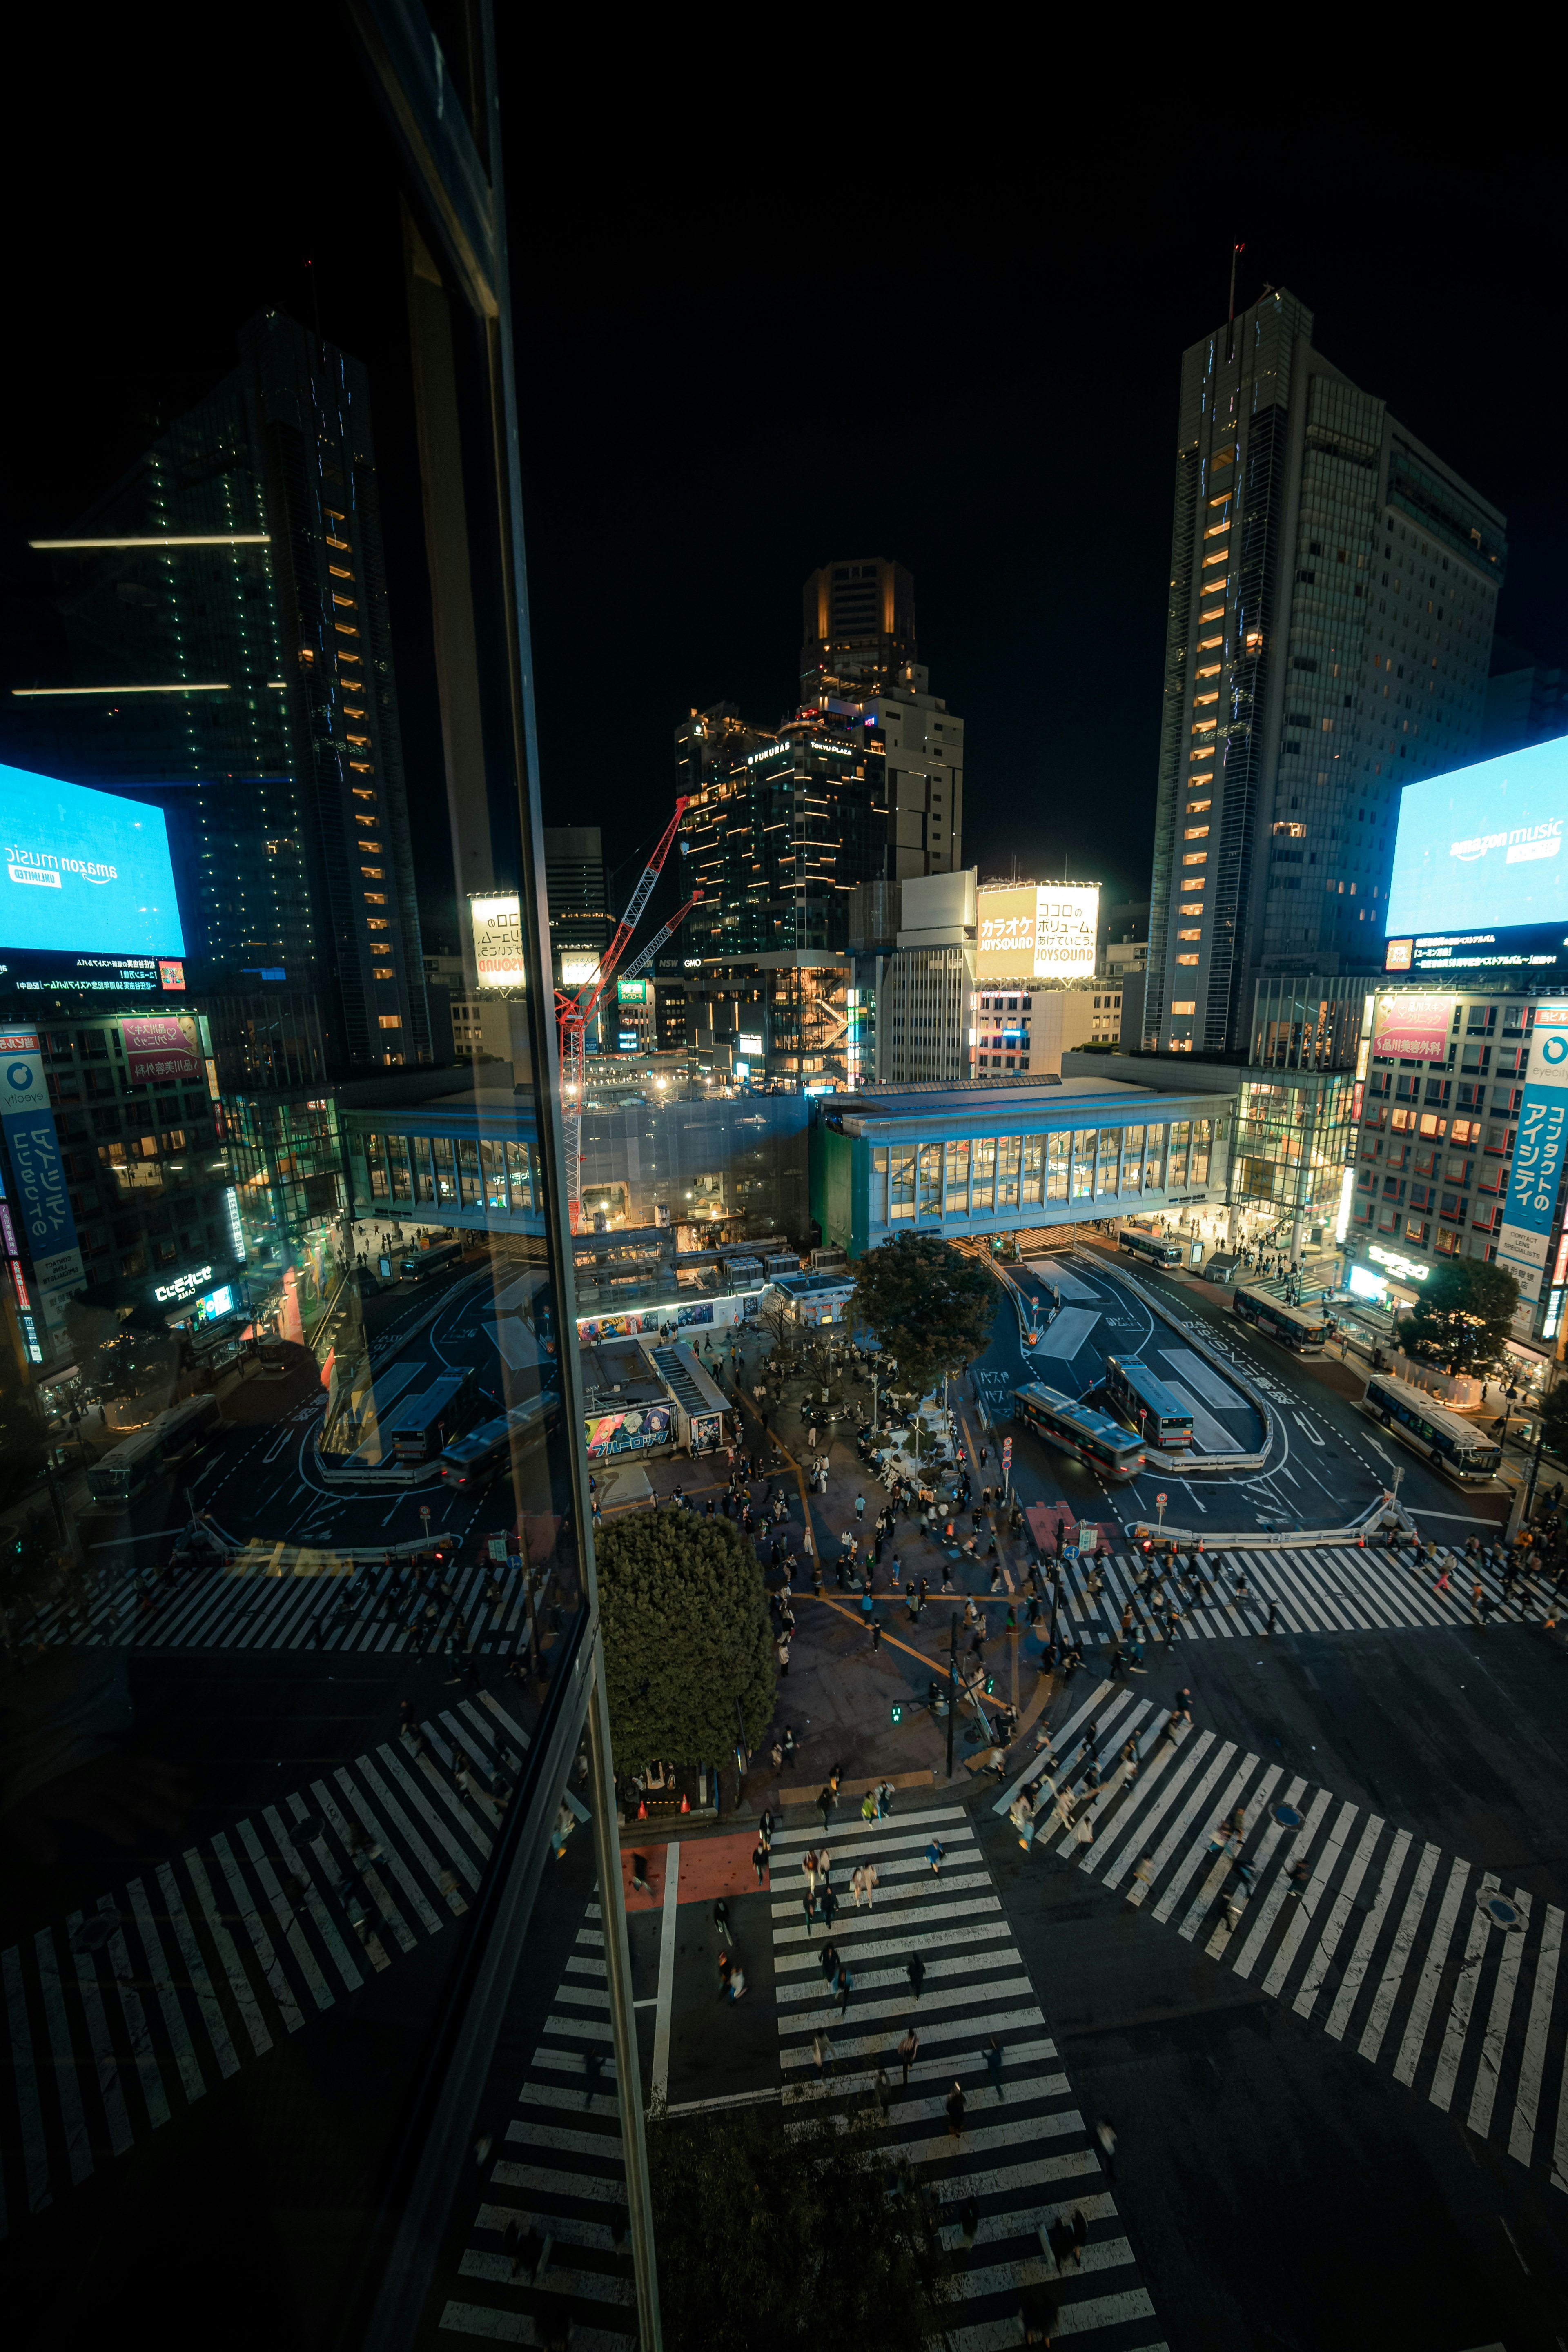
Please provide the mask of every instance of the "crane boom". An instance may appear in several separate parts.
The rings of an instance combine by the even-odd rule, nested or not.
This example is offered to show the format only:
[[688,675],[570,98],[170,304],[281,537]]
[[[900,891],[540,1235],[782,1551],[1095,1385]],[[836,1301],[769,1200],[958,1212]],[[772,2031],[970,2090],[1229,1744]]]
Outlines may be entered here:
[[699,890],[669,920],[627,968],[622,978],[629,981],[644,971],[655,955],[684,920],[693,907],[703,896]]
[[[585,1076],[585,1028],[599,999],[614,973],[659,877],[689,797],[681,795],[600,962],[596,980],[575,998],[559,990],[555,994],[559,1034],[563,1129],[570,1231],[575,1235],[581,1223],[581,1124]],[[659,935],[633,969],[638,971],[689,910],[691,901]]]

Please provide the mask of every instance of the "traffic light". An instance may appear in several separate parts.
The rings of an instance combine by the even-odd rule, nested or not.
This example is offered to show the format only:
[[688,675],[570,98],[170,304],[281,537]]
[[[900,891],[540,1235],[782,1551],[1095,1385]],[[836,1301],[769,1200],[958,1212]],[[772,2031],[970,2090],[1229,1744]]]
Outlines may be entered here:
[[994,1689],[994,1674],[988,1674],[985,1682],[985,1689],[988,1696],[993,1694]]
[[903,1711],[901,1703],[892,1703],[890,1709],[891,1724],[895,1727],[900,1724]]

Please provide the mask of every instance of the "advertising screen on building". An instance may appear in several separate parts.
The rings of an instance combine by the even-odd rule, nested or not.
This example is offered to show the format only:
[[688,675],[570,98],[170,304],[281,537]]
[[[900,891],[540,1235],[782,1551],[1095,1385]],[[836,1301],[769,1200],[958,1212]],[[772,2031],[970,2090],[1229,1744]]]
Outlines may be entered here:
[[201,1034],[195,1016],[168,1014],[123,1018],[119,1025],[126,1056],[126,1073],[131,1083],[203,1082],[205,1076]]
[[1422,973],[1466,968],[1568,972],[1568,739],[1558,739],[1408,785],[1401,795],[1386,926],[1385,971]]
[[981,888],[977,893],[977,979],[983,982],[1092,975],[1097,964],[1099,886],[1027,886]]
[[11,982],[80,976],[81,984],[123,985],[127,978],[158,987],[158,959],[184,957],[184,947],[164,816],[153,806],[27,771],[0,764],[0,961]]
[[525,985],[525,969],[519,896],[514,893],[493,893],[469,896],[478,983],[480,988],[522,989]]

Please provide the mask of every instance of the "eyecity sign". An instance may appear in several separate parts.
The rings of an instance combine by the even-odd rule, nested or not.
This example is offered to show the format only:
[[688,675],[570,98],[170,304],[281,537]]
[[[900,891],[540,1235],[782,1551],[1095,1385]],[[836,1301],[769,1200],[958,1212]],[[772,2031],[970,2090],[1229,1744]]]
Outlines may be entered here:
[[170,1283],[157,1287],[153,1295],[159,1303],[184,1299],[194,1295],[212,1278],[213,1267],[208,1264],[176,1276]]
[[1432,1269],[1429,1265],[1410,1259],[1399,1254],[1374,1244],[1368,1246],[1368,1256],[1387,1266],[1393,1275],[1401,1279],[1422,1282],[1428,1278]]

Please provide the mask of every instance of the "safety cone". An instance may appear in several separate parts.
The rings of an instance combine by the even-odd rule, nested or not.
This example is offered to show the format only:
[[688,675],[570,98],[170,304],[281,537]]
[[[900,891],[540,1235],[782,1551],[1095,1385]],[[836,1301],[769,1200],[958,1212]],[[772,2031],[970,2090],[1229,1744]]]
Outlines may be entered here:
[[681,1800],[680,1811],[684,1814],[690,1812],[689,1796],[683,1792]]
[[647,1811],[645,1798],[639,1801],[637,1819],[640,1821],[647,1819]]

